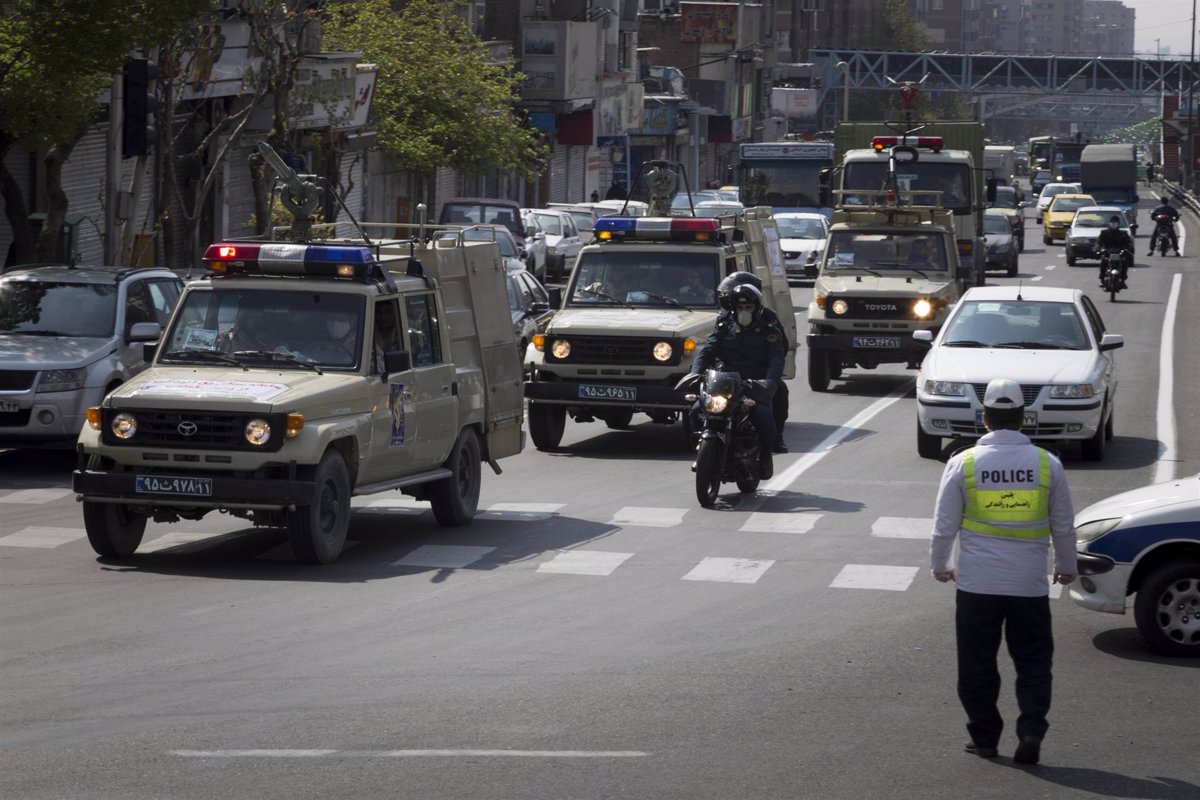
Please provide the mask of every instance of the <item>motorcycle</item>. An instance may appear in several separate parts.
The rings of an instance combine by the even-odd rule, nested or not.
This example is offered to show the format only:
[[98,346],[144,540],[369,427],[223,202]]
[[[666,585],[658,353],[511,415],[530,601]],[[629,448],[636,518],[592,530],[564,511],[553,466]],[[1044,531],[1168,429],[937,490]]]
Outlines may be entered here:
[[1100,270],[1102,288],[1110,294],[1110,302],[1115,302],[1116,295],[1123,288],[1124,282],[1122,276],[1122,263],[1124,256],[1124,250],[1113,248],[1103,250],[1100,254],[1101,265]]
[[1172,238],[1174,230],[1174,222],[1168,214],[1159,213],[1154,218],[1156,226],[1155,234],[1157,247],[1161,256],[1165,257]]
[[750,396],[759,382],[742,379],[738,373],[709,369],[703,375],[693,374],[684,377],[675,387],[682,391],[699,384],[699,393],[684,394],[690,403],[700,400],[699,441],[694,466],[697,499],[702,507],[709,508],[715,503],[722,482],[735,482],[740,492],[755,492],[760,482],[760,446],[750,411],[757,402]]

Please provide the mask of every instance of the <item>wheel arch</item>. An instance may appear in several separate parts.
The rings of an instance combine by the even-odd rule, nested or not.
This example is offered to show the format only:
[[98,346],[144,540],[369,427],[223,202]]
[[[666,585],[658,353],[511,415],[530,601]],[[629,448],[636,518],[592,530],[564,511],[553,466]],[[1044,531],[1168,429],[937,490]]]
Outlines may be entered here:
[[1136,593],[1147,576],[1165,564],[1172,563],[1179,563],[1190,559],[1200,565],[1200,543],[1184,541],[1174,541],[1161,544],[1139,557],[1130,576],[1126,590],[1127,596]]
[[357,440],[351,436],[344,436],[331,440],[322,454],[330,450],[335,450],[341,454],[348,470],[350,479],[350,487],[352,492],[357,483],[357,479],[360,463],[360,452]]

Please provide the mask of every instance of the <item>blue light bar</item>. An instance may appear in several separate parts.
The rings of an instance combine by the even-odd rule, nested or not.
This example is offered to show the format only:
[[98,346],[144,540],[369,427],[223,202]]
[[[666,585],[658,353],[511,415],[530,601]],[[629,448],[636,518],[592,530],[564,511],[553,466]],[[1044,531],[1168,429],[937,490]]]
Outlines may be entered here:
[[331,263],[344,264],[366,264],[375,260],[369,248],[356,246],[335,246],[309,245],[306,249],[304,260],[305,264],[327,264]]
[[626,233],[635,231],[637,222],[636,218],[611,217],[604,217],[596,220],[594,230],[595,232],[608,231]]

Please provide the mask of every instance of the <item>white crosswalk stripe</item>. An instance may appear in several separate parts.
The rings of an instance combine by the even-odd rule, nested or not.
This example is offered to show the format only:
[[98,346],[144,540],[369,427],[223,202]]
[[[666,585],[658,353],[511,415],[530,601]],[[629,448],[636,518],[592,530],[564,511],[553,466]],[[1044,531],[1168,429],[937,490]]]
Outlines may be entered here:
[[643,507],[626,506],[618,510],[609,521],[609,524],[619,526],[666,528],[674,527],[682,524],[683,518],[689,509],[683,508]]
[[872,522],[871,536],[883,538],[931,539],[934,519],[927,518],[881,517]]
[[752,532],[801,534],[810,532],[823,515],[811,513],[782,513],[754,512],[742,526],[739,532]]
[[744,584],[755,584],[775,562],[774,560],[762,560],[714,557],[706,557],[688,573],[681,580],[739,583]]
[[553,518],[565,504],[547,503],[497,503],[492,505],[486,510],[477,514],[477,519],[484,520],[515,521],[521,522],[543,520]]
[[490,547],[440,545],[422,545],[402,558],[391,563],[398,566],[427,567],[449,569],[463,568],[478,561],[496,548]]
[[0,546],[49,549],[81,539],[86,537],[86,532],[81,529],[53,528],[44,527],[28,527],[0,538]]
[[196,532],[174,531],[142,543],[138,548],[137,553],[142,554],[153,553],[202,542],[208,547],[219,540],[230,538],[231,534],[224,534],[209,532]]
[[918,567],[849,564],[844,566],[831,584],[829,588],[872,589],[894,591],[906,591],[918,572]]
[[27,504],[47,504],[74,495],[73,490],[68,488],[33,488],[12,491],[0,497],[0,503]]
[[607,552],[583,550],[572,550],[558,553],[554,558],[539,565],[536,571],[544,573],[602,576],[609,575],[635,554],[631,553]]

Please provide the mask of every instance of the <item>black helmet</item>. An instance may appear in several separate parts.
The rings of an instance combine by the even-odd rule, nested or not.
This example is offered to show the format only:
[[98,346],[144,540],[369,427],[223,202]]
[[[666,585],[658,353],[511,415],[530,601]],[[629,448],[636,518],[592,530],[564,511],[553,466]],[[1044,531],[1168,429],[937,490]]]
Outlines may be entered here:
[[754,306],[754,317],[758,317],[762,308],[762,292],[752,284],[746,283],[735,286],[729,294],[729,309],[735,309],[738,304],[744,304],[749,303]]
[[731,274],[721,281],[718,287],[718,297],[721,307],[727,310],[732,309],[733,304],[730,300],[731,294],[736,287],[744,285],[752,286],[759,291],[760,305],[761,299],[762,280],[752,273],[745,271],[738,271]]
[[1160,198],[1162,203],[1168,205],[1170,204],[1170,197],[1168,196],[1163,196]]

